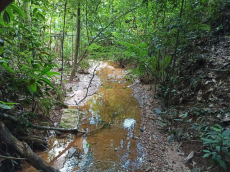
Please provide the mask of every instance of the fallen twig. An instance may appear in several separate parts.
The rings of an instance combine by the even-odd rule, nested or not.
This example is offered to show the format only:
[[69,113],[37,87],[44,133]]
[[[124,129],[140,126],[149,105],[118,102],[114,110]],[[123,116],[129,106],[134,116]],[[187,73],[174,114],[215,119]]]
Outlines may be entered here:
[[230,70],[217,69],[209,69],[209,70],[217,72],[230,72]]
[[146,117],[153,120],[157,120],[161,122],[166,123],[166,122],[160,119],[151,117]]
[[11,159],[15,159],[24,160],[27,158],[23,158],[11,157],[0,155],[1,158]]
[[[25,122],[21,120],[20,120],[17,118],[10,115],[0,113],[0,117],[1,117],[12,120],[13,121],[18,123],[19,124],[24,125],[28,127],[40,130],[52,130],[64,132],[79,133],[84,133],[86,132],[78,131],[78,128],[72,128],[68,129],[64,128],[51,127],[47,126],[43,126],[35,125],[26,120]],[[30,125],[25,125],[28,124]]]
[[98,66],[96,66],[93,72],[93,75],[91,79],[87,88],[87,90],[85,95],[83,99],[82,99],[77,103],[78,102],[74,100],[77,106],[78,105],[88,96],[88,91],[92,81],[95,75],[96,70]]

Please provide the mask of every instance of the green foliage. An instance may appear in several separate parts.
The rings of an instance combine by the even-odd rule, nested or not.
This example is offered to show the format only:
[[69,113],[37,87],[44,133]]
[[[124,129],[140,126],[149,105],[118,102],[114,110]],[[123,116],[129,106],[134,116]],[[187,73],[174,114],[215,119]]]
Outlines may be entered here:
[[83,62],[82,60],[80,64],[81,70],[88,69],[90,66],[89,62],[87,61],[89,60],[83,60]]
[[15,105],[19,103],[9,102],[7,103],[3,101],[0,101],[0,108],[3,109],[7,109],[8,110],[13,108],[13,105]]
[[211,156],[212,156],[212,160],[226,170],[226,161],[229,161],[230,159],[230,154],[229,150],[230,144],[230,129],[223,129],[220,125],[216,124],[212,127],[210,127],[210,131],[206,132],[204,136],[201,137],[202,142],[203,140],[203,145],[207,148],[202,151],[205,152],[205,153],[203,157],[205,158]]

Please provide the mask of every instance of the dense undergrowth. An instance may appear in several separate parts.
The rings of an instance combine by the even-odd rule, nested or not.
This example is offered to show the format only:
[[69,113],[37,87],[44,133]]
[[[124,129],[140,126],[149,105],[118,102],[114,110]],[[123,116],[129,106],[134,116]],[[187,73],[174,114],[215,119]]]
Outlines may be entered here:
[[[174,139],[182,142],[182,146],[188,156],[191,152],[195,152],[193,160],[187,163],[191,169],[198,169],[201,171],[228,171],[230,168],[230,112],[230,88],[229,65],[230,53],[229,49],[230,41],[229,36],[230,32],[229,27],[229,10],[225,9],[219,17],[211,23],[213,32],[212,32],[206,37],[196,39],[193,43],[186,47],[183,52],[180,53],[176,67],[177,71],[176,77],[173,83],[173,94],[170,106],[161,113],[160,118],[164,120],[161,124],[169,134],[168,141],[170,142]],[[165,101],[164,101],[167,105],[167,84],[163,83],[158,85],[158,92]],[[221,23],[223,23],[221,30],[215,30],[215,27]]]

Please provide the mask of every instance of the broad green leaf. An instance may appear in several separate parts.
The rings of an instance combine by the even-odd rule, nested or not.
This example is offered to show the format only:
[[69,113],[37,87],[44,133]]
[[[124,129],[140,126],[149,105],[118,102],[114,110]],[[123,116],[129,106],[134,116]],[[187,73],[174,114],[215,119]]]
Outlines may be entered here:
[[5,109],[12,109],[10,106],[3,104],[0,103],[0,108]]
[[42,77],[41,80],[42,80],[52,88],[56,91],[58,92],[58,91],[52,84],[50,80],[44,77]]
[[87,142],[86,147],[89,148],[90,146],[89,142],[88,144]]
[[44,77],[40,78],[49,85],[52,85],[51,81],[48,79]]
[[2,26],[6,26],[5,25],[3,21],[0,21],[0,25]]
[[211,154],[212,153],[208,153],[204,154],[203,158],[209,157]]
[[32,92],[33,93],[37,91],[37,84],[35,80],[33,79],[32,78],[29,82],[29,87]]
[[211,29],[210,25],[204,24],[203,23],[200,27],[200,29],[206,31],[210,31]]
[[230,129],[227,129],[221,134],[226,137],[230,136]]
[[37,12],[36,15],[44,20],[45,20],[44,14],[43,16],[40,12]]
[[52,67],[48,67],[44,68],[41,72],[42,73],[46,73],[52,69]]
[[203,150],[203,152],[210,153],[210,150]]
[[33,10],[33,14],[35,14],[38,10],[38,8],[36,8]]
[[11,8],[16,12],[22,17],[25,18],[26,16],[24,12],[16,6],[12,4],[10,4],[9,7]]
[[216,151],[220,152],[220,146],[216,146]]
[[222,131],[224,129],[218,124],[216,124],[212,127],[211,127],[213,130],[218,131]]
[[3,53],[4,47],[2,46],[0,46],[0,55]]
[[4,63],[0,64],[1,66],[5,68],[5,69],[11,73],[15,73],[15,71],[9,67],[8,66],[6,62],[2,62]]
[[6,10],[9,15],[9,20],[10,18],[9,22],[13,20],[13,13],[11,9],[10,8],[6,8]]
[[219,160],[219,162],[220,166],[226,170],[226,165],[224,161],[223,160]]
[[50,72],[47,72],[47,76],[49,77],[57,75],[60,75],[60,73],[52,71],[48,71]]
[[7,11],[5,10],[3,14],[3,20],[6,22],[4,23],[9,23],[10,21],[10,17]]
[[12,102],[8,102],[0,101],[1,104],[8,105],[15,105],[19,103]]

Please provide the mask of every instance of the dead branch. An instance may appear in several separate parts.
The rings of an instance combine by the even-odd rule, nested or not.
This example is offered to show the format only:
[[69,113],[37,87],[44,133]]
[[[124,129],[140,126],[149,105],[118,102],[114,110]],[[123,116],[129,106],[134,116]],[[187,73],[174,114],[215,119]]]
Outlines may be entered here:
[[230,72],[230,70],[217,69],[209,69],[210,71],[219,72],[228,72],[226,73]]
[[78,105],[88,96],[88,91],[92,81],[95,75],[96,70],[98,66],[96,66],[93,72],[93,74],[92,78],[91,78],[88,86],[87,89],[86,93],[83,99],[81,99],[78,103],[74,100],[77,106]]
[[23,160],[27,160],[24,158],[12,157],[11,157],[0,155],[1,158],[10,159],[14,159]]
[[24,136],[22,137],[18,137],[19,140],[24,140],[38,143],[42,144],[47,145],[47,142],[41,138],[33,137],[28,137]]
[[[47,126],[43,126],[35,125],[31,123],[28,121],[24,121],[20,120],[15,117],[11,116],[12,115],[2,114],[0,112],[0,117],[2,117],[6,119],[8,119],[17,123],[21,125],[27,126],[27,127],[40,130],[52,130],[64,132],[77,133],[75,134],[80,133],[84,133],[86,132],[78,131],[78,128],[72,128],[68,129],[64,128],[51,127]],[[29,125],[26,125],[26,123],[28,124],[29,122]]]
[[166,122],[162,120],[157,118],[149,117],[148,118],[148,119],[157,120],[164,123]]
[[27,143],[23,142],[21,142],[14,137],[5,126],[3,122],[0,121],[0,138],[1,142],[5,142],[8,146],[17,152],[23,157],[35,168],[44,172],[57,172],[59,171],[55,169],[47,164],[44,160],[34,153]]

